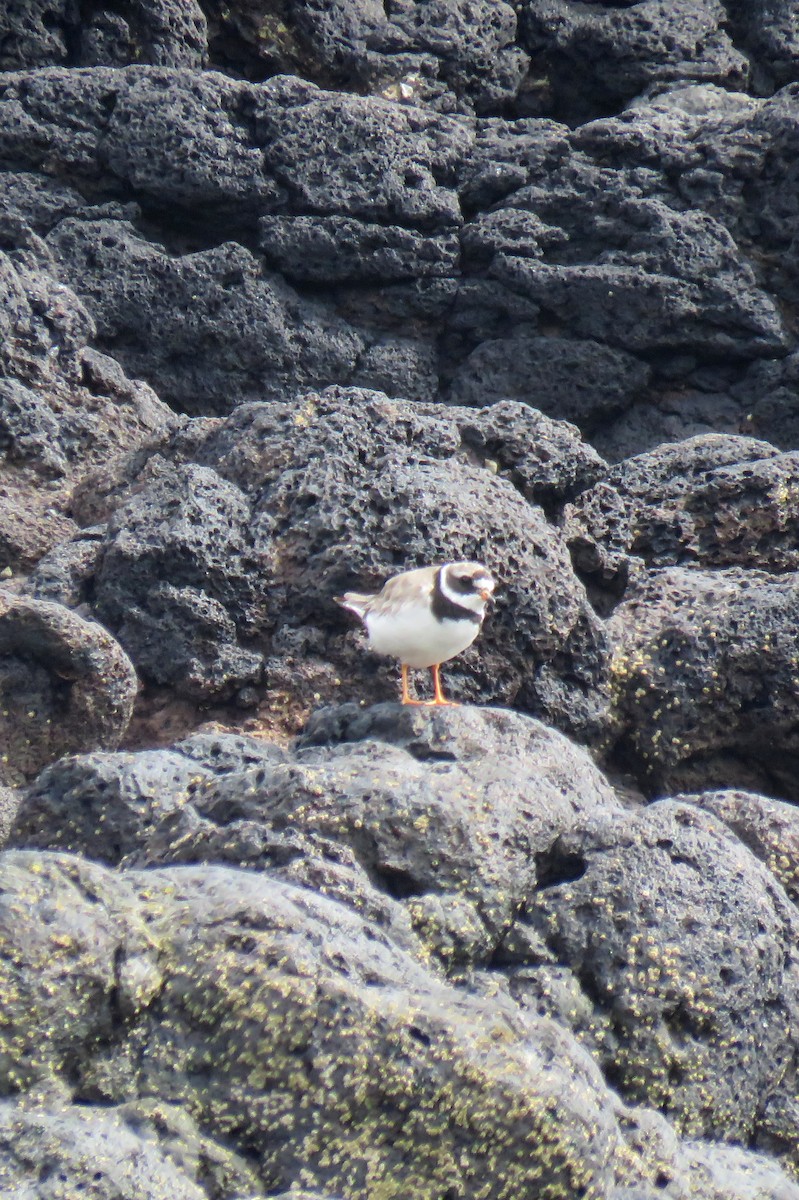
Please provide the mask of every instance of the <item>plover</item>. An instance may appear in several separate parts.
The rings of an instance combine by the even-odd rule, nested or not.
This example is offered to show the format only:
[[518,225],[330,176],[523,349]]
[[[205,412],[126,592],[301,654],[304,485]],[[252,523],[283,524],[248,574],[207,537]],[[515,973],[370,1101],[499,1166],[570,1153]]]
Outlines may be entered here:
[[[456,562],[406,571],[389,579],[380,592],[373,594],[347,592],[335,601],[363,620],[371,647],[375,652],[400,659],[402,675],[402,704],[445,705],[452,703],[443,696],[439,671],[440,665],[463,651],[475,640],[483,622],[487,604],[494,592],[495,582],[486,567],[476,562]],[[434,686],[434,700],[425,702],[412,699],[408,689],[409,668],[431,668]]]

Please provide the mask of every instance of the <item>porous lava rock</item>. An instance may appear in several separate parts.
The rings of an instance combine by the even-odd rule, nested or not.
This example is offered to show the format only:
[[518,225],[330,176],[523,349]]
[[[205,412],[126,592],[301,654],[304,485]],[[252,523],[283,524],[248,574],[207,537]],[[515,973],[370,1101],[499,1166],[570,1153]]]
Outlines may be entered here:
[[[94,323],[92,343],[185,412],[222,414],[241,401],[294,396],[299,388],[351,383],[382,388],[394,396],[477,404],[508,398],[534,404],[551,416],[574,419],[608,456],[618,458],[690,431],[746,432],[783,444],[796,389],[791,369],[780,364],[794,347],[787,311],[795,294],[793,250],[779,232],[793,213],[796,103],[789,87],[768,100],[685,81],[575,130],[553,120],[481,118],[436,112],[413,92],[409,101],[328,91],[288,74],[257,83],[186,69],[140,66],[85,72],[56,68],[6,75],[0,88],[0,160],[11,182],[2,206],[40,238],[59,286],[70,288]],[[596,9],[611,25],[621,11]],[[649,20],[636,4],[628,18]]]
[[[799,104],[796,11],[790,0],[390,0],[8,0],[0,12],[0,544],[1,836],[14,844],[0,858],[0,1190],[69,1200],[89,1188],[101,1198],[475,1200],[796,1200],[797,864],[796,448],[799,443]],[[478,641],[444,669],[449,694],[487,707],[405,711],[395,704],[396,666],[376,658],[334,595],[377,586],[402,568],[459,557],[485,559],[501,586]],[[130,724],[136,665],[145,686]]]
[[[86,521],[106,523],[93,568],[65,553],[50,555],[28,585],[58,599],[90,594],[91,609],[114,631],[147,681],[174,686],[191,698],[227,696],[265,683],[276,705],[287,695],[310,707],[315,695],[394,694],[387,667],[363,652],[362,641],[332,600],[348,587],[377,588],[399,569],[436,561],[483,560],[502,583],[502,596],[477,646],[450,668],[453,691],[463,697],[511,701],[595,738],[605,723],[606,640],[604,632],[573,572],[561,532],[534,500],[552,504],[603,470],[602,461],[580,442],[575,430],[505,404],[479,412],[415,405],[362,389],[329,389],[303,395],[291,404],[244,405],[224,421],[197,422],[180,432],[143,466],[140,455],[92,480]],[[537,453],[526,448],[527,431],[535,426],[541,446]],[[547,461],[550,439],[557,456],[562,468]]]
[[[3,300],[0,336],[0,568],[7,576],[26,573],[51,547],[68,541],[78,530],[69,513],[72,489],[92,468],[127,450],[153,443],[176,427],[177,419],[146,384],[129,381],[117,362],[89,347],[96,329],[88,313],[73,291],[56,280],[53,260],[40,238],[23,222],[0,211],[0,294]],[[14,207],[14,188],[9,203]]]
[[795,572],[772,575],[752,569],[732,568],[709,571],[673,567],[637,574],[608,624],[614,644],[611,672],[615,714],[618,718],[616,752],[632,766],[652,794],[722,788],[731,779],[740,780],[748,789],[795,799],[796,704],[799,663],[794,626],[799,578]]
[[755,793],[731,789],[682,795],[675,798],[684,803],[692,803],[722,821],[755,856],[764,863],[779,881],[794,904],[799,903],[799,814],[795,805]]
[[126,855],[146,843],[148,836],[164,815],[186,803],[190,795],[208,775],[196,762],[179,754],[163,750],[145,750],[134,754],[98,752],[64,757],[44,770],[32,787],[26,791],[24,805],[17,812],[10,839],[11,843],[28,847],[43,846],[84,854],[93,859],[115,865]]
[[[291,756],[272,748],[258,755],[258,742],[207,735],[208,755],[196,737],[167,750],[67,757],[45,770],[24,795],[10,838],[11,845],[73,851],[112,865],[219,862],[274,871],[294,883],[308,883],[325,876],[324,892],[401,930],[412,928],[449,966],[488,960],[536,879],[537,856],[544,856],[557,837],[599,810],[619,807],[615,794],[584,750],[536,721],[507,711],[466,707],[436,713],[386,704],[363,709],[354,704],[319,710],[310,721]],[[374,889],[391,899],[381,906]]]
[[674,565],[710,568],[739,566],[779,573],[796,570],[799,560],[796,550],[799,459],[795,453],[779,453],[772,445],[749,438],[710,434],[669,444],[624,461],[604,473],[601,483],[584,491],[565,514],[570,544],[580,567],[607,580],[628,569],[630,555],[643,560],[650,568]]
[[664,800],[636,813],[603,817],[560,838],[550,879],[526,905],[523,919],[546,943],[558,962],[568,964],[593,1004],[594,1016],[588,1035],[610,1076],[628,1099],[671,1111],[689,1134],[769,1144],[771,1137],[792,1139],[790,1112],[795,1050],[792,1035],[799,998],[799,963],[794,952],[797,914],[772,875],[716,819],[694,807]]
[[3,744],[2,779],[5,784],[16,784],[37,774],[43,766],[65,753],[104,747],[115,748],[125,733],[137,691],[137,677],[129,659],[109,632],[97,623],[78,615],[60,604],[20,597],[3,590],[0,594],[0,732]]
[[103,1107],[74,1104],[51,1109],[0,1101],[0,1182],[9,1194],[26,1189],[32,1177],[45,1178],[48,1196],[55,1200],[66,1200],[86,1190],[87,1167],[90,1163],[92,1193],[100,1200],[160,1200],[167,1195],[179,1200],[206,1200],[224,1194],[241,1198],[259,1195],[257,1179],[242,1160],[200,1132],[187,1112],[167,1103],[133,1103],[110,1110]]
[[[478,1185],[491,1198],[541,1185],[557,1196],[600,1189],[625,1167],[624,1143],[608,1093],[588,1055],[555,1023],[524,1014],[498,994],[490,1001],[452,989],[364,921],[331,900],[261,875],[218,867],[182,867],[115,876],[102,868],[69,856],[7,851],[3,862],[2,927],[12,953],[1,968],[9,1021],[2,1030],[4,1083],[19,1088],[35,1079],[60,1081],[73,1096],[102,1095],[106,1106],[167,1091],[190,1109],[203,1128],[249,1157],[265,1190],[276,1192],[296,1180],[311,1188],[366,1198],[379,1180],[392,1180],[391,1189],[431,1199],[450,1185],[470,1195]],[[471,1130],[467,1145],[461,1133],[464,1118]]]
[[[66,1173],[75,1172],[81,1132],[96,1129],[100,1148],[115,1131],[127,1154],[140,1138],[141,1187],[182,1167],[178,1194],[193,1196],[190,1150],[197,1146],[196,1119],[207,1137],[205,1195],[227,1177],[229,1194],[240,1195],[249,1181],[240,1156],[246,1156],[260,1186],[274,1193],[294,1183],[321,1193],[367,1197],[380,1179],[429,1200],[450,1185],[471,1196],[478,1186],[491,1197],[544,1185],[554,1197],[611,1195],[613,1185],[675,1178],[675,1195],[700,1196],[689,1187],[692,1162],[706,1157],[708,1174],[716,1161],[712,1147],[680,1146],[661,1119],[621,1107],[573,1037],[550,1019],[523,1012],[500,992],[481,998],[446,986],[416,959],[332,901],[261,875],[218,867],[173,868],[117,875],[73,857],[17,851],[3,855],[2,921],[9,946],[25,951],[2,961],[13,1021],[3,1029],[4,1074],[18,1086],[29,1079],[61,1085],[65,1097],[102,1095],[104,1113],[4,1114],[19,1131],[19,1155],[36,1130]],[[769,1170],[755,1155],[741,1155],[729,1182],[741,1185],[749,1172]],[[173,1100],[155,1108],[148,1098],[166,1088]],[[795,1195],[776,1167],[770,1167],[773,1182]],[[67,967],[73,987],[52,987]],[[100,1182],[115,1169],[100,1158]],[[124,1180],[127,1157],[122,1153],[115,1168]],[[459,1132],[465,1118],[471,1127],[467,1145]],[[368,1171],[360,1140],[369,1139]],[[227,1150],[211,1149],[223,1137]]]
[[693,79],[711,81],[733,89],[748,81],[748,64],[744,55],[734,47],[726,28],[728,14],[720,0],[644,0],[630,4],[600,3],[583,7],[566,0],[524,0],[521,19],[522,40],[540,68],[547,70],[560,107],[574,119],[584,120],[599,107],[613,108],[639,94],[649,84],[661,81]]

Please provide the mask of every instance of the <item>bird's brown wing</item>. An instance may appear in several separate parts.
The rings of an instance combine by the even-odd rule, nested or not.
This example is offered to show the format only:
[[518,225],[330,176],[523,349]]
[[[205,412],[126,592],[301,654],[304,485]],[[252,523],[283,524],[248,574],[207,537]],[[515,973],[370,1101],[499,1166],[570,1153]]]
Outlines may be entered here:
[[378,608],[387,615],[392,614],[403,607],[414,602],[422,602],[432,594],[437,567],[424,567],[401,573],[388,580],[378,595],[374,597],[369,607],[373,610]]

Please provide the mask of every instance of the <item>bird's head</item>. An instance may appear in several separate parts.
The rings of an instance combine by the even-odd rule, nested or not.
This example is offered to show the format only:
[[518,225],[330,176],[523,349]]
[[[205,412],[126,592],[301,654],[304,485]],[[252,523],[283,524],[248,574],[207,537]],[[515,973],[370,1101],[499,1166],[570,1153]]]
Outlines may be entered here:
[[479,611],[483,611],[486,603],[492,599],[496,585],[495,581],[486,567],[476,562],[457,562],[447,564],[443,570],[441,578],[441,588],[445,595],[456,604]]

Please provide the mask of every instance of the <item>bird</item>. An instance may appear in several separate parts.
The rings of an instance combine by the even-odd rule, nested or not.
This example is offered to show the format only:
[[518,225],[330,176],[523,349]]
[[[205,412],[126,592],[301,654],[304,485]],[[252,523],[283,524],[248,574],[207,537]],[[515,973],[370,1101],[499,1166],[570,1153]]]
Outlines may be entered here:
[[[361,619],[368,635],[370,647],[378,653],[399,659],[402,673],[401,700],[404,705],[440,706],[455,704],[443,695],[440,676],[440,665],[463,651],[474,641],[481,629],[488,602],[492,599],[496,584],[487,568],[478,562],[452,562],[408,570],[391,577],[377,593],[348,592],[334,598],[337,603]],[[414,700],[409,694],[408,671],[412,669],[431,668],[435,698],[431,701]]]

